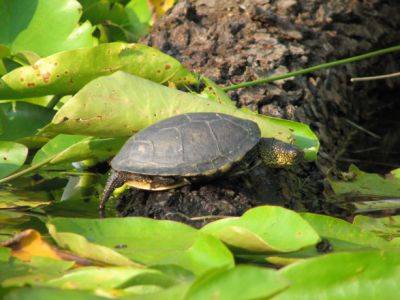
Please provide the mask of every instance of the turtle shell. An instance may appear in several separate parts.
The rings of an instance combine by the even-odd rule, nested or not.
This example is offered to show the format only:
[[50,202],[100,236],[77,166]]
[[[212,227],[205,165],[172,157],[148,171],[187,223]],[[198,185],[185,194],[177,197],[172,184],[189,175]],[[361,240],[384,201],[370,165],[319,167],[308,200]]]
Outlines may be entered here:
[[260,140],[260,131],[258,126],[255,122],[219,113],[191,113],[174,116],[156,123],[142,130],[130,138],[111,162],[113,170],[146,175],[173,176],[188,176],[207,175],[219,170],[228,169],[233,163],[241,160],[247,152],[251,150]]

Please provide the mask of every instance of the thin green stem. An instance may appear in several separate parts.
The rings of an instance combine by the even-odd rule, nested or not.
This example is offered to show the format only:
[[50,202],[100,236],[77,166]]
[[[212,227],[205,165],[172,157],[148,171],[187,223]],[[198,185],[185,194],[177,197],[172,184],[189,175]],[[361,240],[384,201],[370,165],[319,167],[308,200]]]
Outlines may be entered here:
[[259,79],[257,80],[231,85],[226,87],[222,87],[223,91],[228,91],[237,89],[241,88],[254,86],[288,78],[306,74],[320,70],[337,66],[358,61],[382,55],[393,52],[400,51],[400,45],[395,46],[371,52],[356,56],[322,64],[315,66],[279,75],[276,75]]
[[48,108],[53,109],[58,103],[62,97],[63,96],[58,95],[54,95],[53,97],[46,106]]
[[24,175],[34,171],[47,164],[53,159],[54,159],[54,156],[53,156],[46,160],[44,160],[44,161],[29,167],[11,175],[0,180],[0,184],[7,182]]

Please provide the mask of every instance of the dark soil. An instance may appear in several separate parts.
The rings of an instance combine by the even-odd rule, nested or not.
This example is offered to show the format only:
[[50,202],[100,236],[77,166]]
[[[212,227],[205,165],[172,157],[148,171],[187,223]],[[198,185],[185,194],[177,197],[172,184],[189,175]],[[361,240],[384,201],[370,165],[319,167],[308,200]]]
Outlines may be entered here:
[[[151,193],[147,200],[136,194],[125,194],[118,208],[122,215],[144,215],[156,218],[169,218],[183,220],[201,216],[218,215],[239,215],[249,207],[263,203],[274,203],[297,209],[336,215],[344,213],[326,197],[330,190],[325,176],[347,169],[349,163],[355,163],[364,170],[384,173],[399,166],[400,124],[398,117],[400,113],[398,79],[375,81],[353,84],[349,82],[351,77],[391,73],[400,71],[400,55],[386,55],[272,84],[238,90],[230,93],[231,98],[236,101],[238,106],[245,106],[262,114],[300,121],[310,125],[320,139],[321,149],[316,163],[305,163],[291,170],[268,170],[260,168],[251,173],[240,182],[220,181],[201,186],[160,193]],[[156,23],[151,34],[143,41],[173,56],[193,71],[208,76],[219,84],[224,85],[257,79],[261,77],[290,71],[394,45],[400,43],[400,2],[396,0],[343,1],[273,0],[223,0],[180,1],[165,17]]]

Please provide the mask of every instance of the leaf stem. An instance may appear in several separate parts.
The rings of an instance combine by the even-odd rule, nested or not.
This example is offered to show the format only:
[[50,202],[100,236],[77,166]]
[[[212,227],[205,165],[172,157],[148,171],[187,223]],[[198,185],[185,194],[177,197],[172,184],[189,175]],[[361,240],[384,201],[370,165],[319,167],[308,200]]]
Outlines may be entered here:
[[337,66],[358,61],[373,57],[382,55],[393,52],[400,51],[400,44],[392,47],[386,48],[356,56],[322,64],[303,69],[283,74],[262,78],[252,81],[244,82],[224,87],[221,88],[225,91],[228,91],[246,87],[250,87],[275,81],[306,74],[320,70]]
[[58,103],[61,99],[62,97],[59,95],[54,95],[52,99],[49,102],[46,107],[50,109],[53,109]]

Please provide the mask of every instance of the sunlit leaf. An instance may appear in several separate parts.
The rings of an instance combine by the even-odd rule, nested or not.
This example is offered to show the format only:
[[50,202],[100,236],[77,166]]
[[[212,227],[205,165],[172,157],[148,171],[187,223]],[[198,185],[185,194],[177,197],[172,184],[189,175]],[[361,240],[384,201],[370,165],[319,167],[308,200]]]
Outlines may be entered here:
[[301,213],[302,217],[312,226],[321,237],[326,238],[333,244],[334,250],[355,250],[373,248],[383,249],[391,247],[389,243],[383,239],[371,232],[363,231],[357,226],[340,219],[328,216],[309,213]]
[[93,28],[88,21],[80,26],[78,22],[81,14],[81,7],[78,1],[74,0],[20,0],[16,1],[0,0],[0,29],[0,43],[10,47],[12,53],[27,50],[32,51],[42,56],[46,56],[57,52],[95,45],[97,40],[92,36]]
[[170,221],[160,221],[144,218],[133,217],[129,218],[108,218],[103,220],[72,218],[54,218],[49,225],[50,231],[53,237],[62,247],[66,246],[74,252],[82,255],[83,250],[91,255],[102,255],[97,251],[89,250],[86,245],[80,247],[76,237],[79,234],[104,248],[111,249],[137,262],[148,265],[163,264],[175,264],[198,274],[206,271],[212,268],[226,266],[233,266],[233,256],[223,244],[214,238],[200,234],[197,230],[186,225]]
[[286,252],[295,251],[308,246],[316,244],[320,238],[313,228],[303,219],[297,213],[281,207],[275,206],[261,206],[248,210],[241,218],[228,218],[212,222],[201,228],[203,232],[214,235],[229,245],[246,250],[257,252],[266,252],[270,251],[279,252]]
[[53,238],[57,243],[60,247],[65,248],[71,251],[80,256],[91,259],[97,261],[106,263],[111,265],[130,266],[139,266],[123,255],[120,254],[116,251],[111,248],[93,243],[89,242],[85,237],[79,234],[68,232],[57,231],[56,227],[52,224],[48,224],[49,232]]
[[270,269],[247,265],[241,265],[229,270],[214,270],[198,278],[189,289],[186,295],[186,299],[212,299],[217,297],[222,300],[238,299],[264,299],[275,294],[280,291],[289,286],[289,281],[278,273],[277,271]]
[[0,247],[0,262],[8,262],[10,257],[11,257],[11,249],[3,247]]
[[138,39],[143,36],[147,34],[149,31],[153,13],[148,1],[146,0],[131,0],[125,8],[126,13],[129,21],[129,25],[128,29],[132,35],[131,39]]
[[272,118],[264,116],[245,110],[240,110],[231,105],[225,105],[197,96],[162,86],[151,81],[123,72],[117,72],[112,75],[99,78],[89,83],[64,105],[58,112],[50,125],[46,127],[44,132],[52,132],[70,134],[78,134],[94,136],[128,136],[158,121],[178,114],[192,112],[219,112],[253,120],[258,124],[264,137],[274,137],[281,140],[294,143],[305,151],[308,158],[314,158],[318,148],[318,140],[307,125],[291,121]]
[[364,231],[368,231],[373,233],[388,240],[392,240],[400,237],[400,217],[399,215],[387,217],[377,218],[366,216],[360,215],[356,215],[352,223],[360,228]]
[[202,81],[205,85],[205,86],[201,94],[207,97],[208,98],[218,102],[218,103],[223,104],[231,105],[235,106],[235,102],[233,102],[225,92],[215,83],[210,79],[205,77],[202,77]]
[[[0,99],[21,98],[49,95],[53,94],[62,95],[72,94],[78,91],[86,84],[97,77],[110,74],[120,70],[160,83],[172,82],[178,86],[183,86],[197,83],[197,79],[174,58],[146,45],[116,42],[107,44],[101,44],[95,47],[61,52],[38,60],[34,65],[21,67],[9,72],[0,79]],[[108,92],[113,93],[113,89]]]
[[131,282],[136,285],[142,284],[141,279],[142,277],[145,284],[151,276],[163,275],[158,271],[150,269],[127,267],[84,267],[69,272],[60,277],[47,281],[46,286],[62,288],[85,289],[89,290],[102,289],[111,289],[118,288],[122,286],[127,286],[126,283]]
[[160,16],[165,14],[167,10],[168,10],[173,7],[174,3],[175,5],[176,0],[150,0],[150,2],[154,7],[157,14],[158,15]]
[[378,174],[364,172],[358,169],[354,164],[349,167],[349,172],[351,175],[351,179],[344,181],[331,180],[329,181],[335,193],[339,195],[343,195],[347,194],[361,196],[366,196],[395,197],[400,198],[400,179],[396,178],[395,176],[391,177],[385,178]]
[[67,290],[51,288],[36,287],[34,288],[22,288],[13,290],[5,296],[4,300],[42,300],[46,299],[63,300],[72,300],[70,299],[79,300],[99,300],[110,299],[103,297],[94,295],[93,293],[88,291],[72,290]]
[[370,252],[340,253],[326,255],[294,264],[284,268],[279,271],[282,275],[290,280],[291,284],[288,288],[274,297],[274,299],[365,299],[398,299],[398,283],[400,279],[400,257],[397,252],[390,252],[372,251]]
[[28,150],[26,146],[17,143],[5,141],[0,141],[0,179],[12,173],[20,168],[24,163],[28,154]]
[[50,204],[50,200],[51,200],[49,196],[46,192],[42,191],[18,191],[12,190],[0,189],[0,209],[9,208],[18,208],[29,207],[31,208]]
[[62,259],[58,254],[56,249],[48,244],[36,230],[27,229],[13,237],[8,243],[6,242],[2,244],[12,248],[12,256],[16,257],[24,261],[30,261],[33,256],[38,256],[47,257],[55,259]]
[[32,165],[39,164],[50,159],[49,164],[57,164],[69,162],[79,161],[87,159],[94,158],[98,161],[104,160],[115,154],[122,146],[125,141],[123,138],[108,138],[102,139],[76,135],[65,135],[61,134],[52,139],[37,152],[32,162]]
[[392,176],[399,180],[400,180],[400,168],[398,168],[393,170],[389,173],[392,175]]
[[27,284],[40,284],[52,278],[58,277],[74,265],[73,261],[58,260],[47,257],[32,257],[31,262],[23,262],[17,259],[13,258],[5,262],[0,262],[0,285],[5,286],[23,286]]
[[[177,285],[176,285],[170,288],[159,291],[155,293],[151,293],[143,295],[139,295],[135,296],[134,300],[151,300],[155,299],[160,300],[181,300],[188,299],[185,296],[190,286],[190,283],[185,283]],[[125,297],[122,299],[128,299],[131,297]]]

